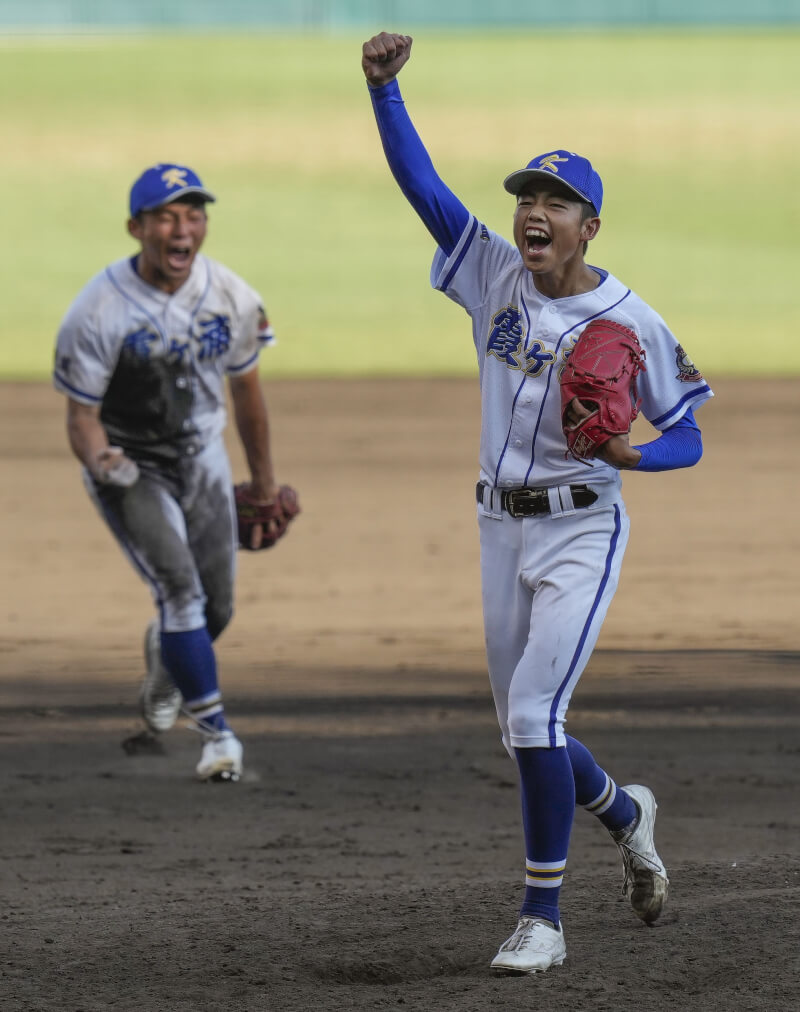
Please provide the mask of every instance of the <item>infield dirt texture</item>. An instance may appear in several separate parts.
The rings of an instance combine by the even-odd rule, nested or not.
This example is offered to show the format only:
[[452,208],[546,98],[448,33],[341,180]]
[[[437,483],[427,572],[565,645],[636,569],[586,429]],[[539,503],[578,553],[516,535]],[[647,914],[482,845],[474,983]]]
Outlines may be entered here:
[[634,526],[620,586],[597,651],[574,698],[569,724],[620,782],[650,783],[658,799],[657,843],[671,875],[671,902],[653,929],[635,920],[621,894],[621,864],[607,834],[584,812],[577,813],[563,902],[568,961],[539,978],[494,979],[486,964],[512,928],[523,885],[515,768],[500,746],[483,663],[474,503],[478,387],[473,380],[265,384],[274,417],[279,474],[300,489],[304,510],[289,537],[270,553],[240,557],[237,615],[219,645],[221,676],[231,718],[245,743],[247,776],[238,786],[199,786],[190,777],[199,751],[196,736],[180,726],[164,737],[163,754],[126,755],[119,743],[139,730],[135,707],[149,597],[91,510],[63,437],[62,400],[45,385],[0,386],[0,546],[3,556],[0,768],[3,836],[0,1008],[5,1012],[99,1012],[109,1010],[236,1012],[404,1008],[427,1012],[547,1010],[789,1012],[799,1006],[797,937],[800,758],[796,474],[777,435],[797,420],[799,381],[715,380],[716,398],[700,411],[707,455],[695,470],[663,475],[628,475],[624,487]]

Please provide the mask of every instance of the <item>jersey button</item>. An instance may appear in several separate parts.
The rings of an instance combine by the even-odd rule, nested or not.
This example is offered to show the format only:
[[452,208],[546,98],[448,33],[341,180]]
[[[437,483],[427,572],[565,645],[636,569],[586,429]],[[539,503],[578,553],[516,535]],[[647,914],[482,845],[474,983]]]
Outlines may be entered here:
[[176,380],[175,384],[178,389],[182,389],[186,388],[187,384],[187,380],[184,376],[179,376]]
[[517,447],[521,447],[522,445],[522,441],[518,439],[517,441],[516,439],[514,445]]

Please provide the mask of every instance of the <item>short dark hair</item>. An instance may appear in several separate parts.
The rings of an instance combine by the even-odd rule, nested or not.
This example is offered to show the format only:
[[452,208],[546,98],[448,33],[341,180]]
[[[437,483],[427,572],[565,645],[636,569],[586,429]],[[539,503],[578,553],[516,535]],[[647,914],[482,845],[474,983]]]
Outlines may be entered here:
[[[595,208],[593,204],[587,201],[583,201],[581,208],[581,224],[589,218],[598,216]],[[583,253],[585,257],[588,250],[588,241],[584,241],[583,246]]]

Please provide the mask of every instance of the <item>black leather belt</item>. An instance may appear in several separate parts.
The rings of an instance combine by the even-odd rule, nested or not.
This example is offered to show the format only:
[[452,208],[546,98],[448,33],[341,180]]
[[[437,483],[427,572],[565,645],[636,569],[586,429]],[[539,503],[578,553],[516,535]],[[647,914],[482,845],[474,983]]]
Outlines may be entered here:
[[[551,509],[548,488],[525,488],[499,490],[501,508],[513,518],[518,518],[549,514]],[[570,485],[570,489],[574,507],[583,509],[593,504],[598,498],[598,494],[585,485]],[[491,487],[479,482],[476,487],[476,498],[478,503],[483,504],[484,489]]]

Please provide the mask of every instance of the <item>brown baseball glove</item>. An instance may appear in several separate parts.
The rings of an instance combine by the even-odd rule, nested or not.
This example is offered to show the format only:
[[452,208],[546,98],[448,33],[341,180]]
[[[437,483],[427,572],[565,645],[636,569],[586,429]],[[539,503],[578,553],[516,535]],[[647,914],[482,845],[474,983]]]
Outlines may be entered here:
[[272,547],[286,532],[293,518],[301,512],[296,490],[287,485],[280,486],[277,495],[274,499],[265,501],[254,496],[250,483],[241,483],[234,486],[234,492],[237,518],[239,547],[248,550],[260,550]]
[[[585,328],[568,358],[560,378],[562,427],[567,440],[567,454],[585,462],[594,457],[597,449],[615,435],[628,433],[642,403],[637,393],[636,377],[646,368],[644,364],[645,353],[634,331],[612,320],[596,319]],[[575,424],[570,424],[569,407],[576,397],[590,413]]]

